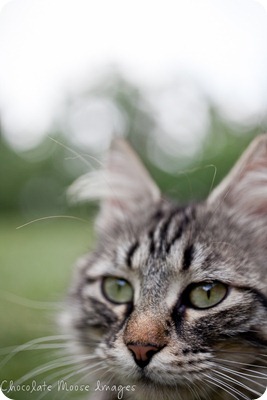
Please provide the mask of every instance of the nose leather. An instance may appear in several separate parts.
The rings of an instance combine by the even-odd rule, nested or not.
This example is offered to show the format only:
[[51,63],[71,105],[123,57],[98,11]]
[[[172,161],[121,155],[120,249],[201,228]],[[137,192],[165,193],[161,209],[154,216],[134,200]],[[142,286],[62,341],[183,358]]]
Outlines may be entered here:
[[128,344],[127,346],[128,348],[132,353],[134,357],[136,364],[142,368],[144,368],[150,361],[154,354],[155,354],[162,348],[148,344],[146,345],[132,344]]

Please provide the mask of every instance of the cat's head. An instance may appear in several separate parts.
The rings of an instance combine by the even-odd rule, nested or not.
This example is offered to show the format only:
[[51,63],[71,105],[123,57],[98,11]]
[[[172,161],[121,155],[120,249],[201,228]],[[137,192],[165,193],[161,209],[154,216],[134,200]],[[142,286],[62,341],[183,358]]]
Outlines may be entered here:
[[101,208],[96,225],[98,239],[95,251],[81,259],[78,265],[67,307],[66,329],[73,335],[73,349],[84,361],[84,373],[111,384],[135,385],[135,389],[130,398],[190,399],[217,398],[216,392],[223,399],[253,399],[259,397],[266,387],[267,343],[267,136],[263,135],[255,140],[231,172],[204,202],[183,207],[172,204],[165,199],[135,154],[125,142],[118,140],[112,144],[104,171],[80,178],[71,189],[72,193],[86,199],[101,197]]

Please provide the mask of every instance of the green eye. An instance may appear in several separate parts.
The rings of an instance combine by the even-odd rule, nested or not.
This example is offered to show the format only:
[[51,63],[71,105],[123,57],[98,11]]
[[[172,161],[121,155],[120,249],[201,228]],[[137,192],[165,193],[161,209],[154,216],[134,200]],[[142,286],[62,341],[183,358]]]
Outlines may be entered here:
[[121,278],[115,277],[104,277],[102,283],[102,291],[105,297],[110,301],[117,304],[122,304],[131,302],[133,299],[133,289],[130,283],[127,281]]
[[199,309],[203,309],[210,308],[220,303],[225,297],[227,293],[227,287],[223,284],[219,282],[207,283],[204,282],[195,286],[189,293],[189,299],[192,306]]

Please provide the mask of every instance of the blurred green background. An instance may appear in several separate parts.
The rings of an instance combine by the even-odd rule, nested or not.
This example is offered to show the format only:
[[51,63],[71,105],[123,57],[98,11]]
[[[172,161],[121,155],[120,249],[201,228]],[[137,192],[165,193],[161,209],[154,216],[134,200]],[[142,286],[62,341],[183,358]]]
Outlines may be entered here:
[[[105,138],[106,145],[97,149],[92,146],[85,149],[71,140],[71,130],[55,123],[42,143],[26,152],[19,151],[9,145],[1,132],[0,137],[0,162],[1,180],[0,203],[0,241],[1,245],[0,260],[0,355],[2,363],[0,367],[0,381],[17,381],[35,369],[58,358],[57,349],[53,349],[59,341],[55,340],[44,342],[46,348],[37,350],[34,346],[13,354],[15,348],[35,339],[58,334],[57,317],[61,304],[65,297],[72,274],[72,267],[77,257],[90,249],[94,244],[93,221],[97,208],[95,204],[69,205],[66,198],[66,189],[77,177],[91,169],[98,167],[97,162],[92,161],[91,156],[100,160],[111,138]],[[234,126],[219,117],[213,105],[207,103],[209,111],[209,126],[194,152],[184,151],[182,145],[179,151],[179,157],[162,149],[153,137],[157,124],[157,117],[145,104],[142,90],[117,77],[113,79],[112,91],[105,81],[97,92],[117,108],[127,121],[127,126],[124,135],[137,151],[161,189],[170,197],[182,203],[193,199],[202,200],[228,171],[253,138],[265,129],[264,125],[241,127]],[[97,94],[95,90],[76,98],[70,98],[61,112],[61,121],[68,120],[74,102],[86,102]],[[38,399],[38,394],[19,391],[7,395],[14,399]],[[37,381],[42,382],[59,369],[51,370],[42,374],[35,374],[25,382]],[[56,393],[48,394],[44,399],[56,399]],[[88,129],[88,135],[98,135]],[[76,394],[72,392],[69,398],[75,398]],[[170,140],[170,148],[174,144]]]

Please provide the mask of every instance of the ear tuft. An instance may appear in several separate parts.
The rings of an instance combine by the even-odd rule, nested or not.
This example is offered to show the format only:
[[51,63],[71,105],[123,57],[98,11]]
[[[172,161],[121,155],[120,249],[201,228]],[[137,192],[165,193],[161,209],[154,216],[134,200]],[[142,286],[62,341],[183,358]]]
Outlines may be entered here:
[[141,162],[138,157],[124,139],[114,139],[112,143],[102,170],[91,172],[80,177],[72,184],[68,191],[68,195],[72,202],[87,202],[93,200],[101,200],[101,209],[99,221],[108,223],[114,221],[133,215],[141,211],[160,200],[161,196],[160,191]]
[[234,209],[235,211],[244,215],[267,215],[267,134],[257,137],[252,143],[237,163],[229,174],[215,190],[211,194],[208,200],[209,203],[223,203]]

